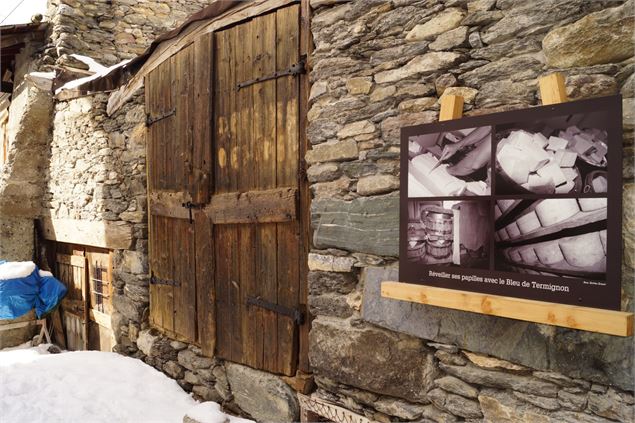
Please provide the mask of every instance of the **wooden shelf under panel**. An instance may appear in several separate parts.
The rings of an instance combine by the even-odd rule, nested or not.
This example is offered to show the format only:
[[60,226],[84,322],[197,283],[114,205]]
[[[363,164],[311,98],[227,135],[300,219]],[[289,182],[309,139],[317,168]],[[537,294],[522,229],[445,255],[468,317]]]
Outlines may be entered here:
[[381,284],[381,297],[483,314],[551,325],[619,336],[633,336],[633,313],[576,306],[471,292],[392,281],[386,281]]

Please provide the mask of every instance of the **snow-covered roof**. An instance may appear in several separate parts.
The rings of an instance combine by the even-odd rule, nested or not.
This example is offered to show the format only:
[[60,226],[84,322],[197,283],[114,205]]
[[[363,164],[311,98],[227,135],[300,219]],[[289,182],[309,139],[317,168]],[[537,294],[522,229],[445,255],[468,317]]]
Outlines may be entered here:
[[37,14],[45,14],[47,10],[47,0],[2,0],[2,7],[0,13],[0,26],[12,25],[30,23],[31,21],[31,17]]

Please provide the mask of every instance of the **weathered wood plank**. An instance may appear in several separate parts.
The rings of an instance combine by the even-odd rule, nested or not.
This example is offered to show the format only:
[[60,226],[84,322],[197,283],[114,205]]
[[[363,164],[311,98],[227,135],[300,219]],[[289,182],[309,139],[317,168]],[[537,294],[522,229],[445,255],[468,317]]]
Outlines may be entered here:
[[132,226],[126,222],[100,221],[92,221],[69,219],[63,219],[41,218],[39,222],[44,238],[48,240],[112,249],[129,249],[132,245]]
[[242,193],[236,192],[214,195],[204,210],[214,224],[251,223],[261,223],[284,222],[294,220],[296,216],[297,199],[297,189],[292,186],[283,188],[259,191],[254,191]]
[[189,219],[189,210],[183,205],[186,203],[192,201],[190,194],[185,192],[163,191],[156,190],[148,193],[148,198],[150,214],[152,215],[168,217],[180,219]]
[[185,28],[180,36],[160,44],[131,80],[112,94],[109,99],[106,112],[111,115],[124,105],[134,93],[138,91],[143,85],[144,76],[150,72],[177,52],[204,34],[215,32],[262,14],[299,1],[300,0],[257,0],[253,1],[245,1],[242,5],[235,7],[213,20],[197,22],[192,24]]
[[179,220],[181,221],[170,220],[171,232],[170,238],[172,245],[172,253],[170,257],[171,264],[173,271],[172,279],[178,282],[178,286],[173,287],[174,299],[174,332],[188,340],[196,341],[196,298],[195,271],[194,248],[194,231],[193,226],[187,221]]
[[208,33],[196,39],[194,43],[194,70],[193,79],[194,83],[193,92],[194,106],[193,159],[193,170],[191,183],[193,202],[201,204],[209,202],[212,165],[212,142],[211,138],[213,119],[212,107],[213,103],[213,33]]
[[197,309],[197,320],[198,340],[200,344],[204,355],[213,356],[215,352],[216,342],[216,315],[215,311],[216,293],[214,284],[216,268],[214,258],[214,247],[213,228],[210,221],[204,213],[196,211],[195,217],[196,277]]
[[381,284],[381,293],[382,297],[395,299],[484,314],[514,319],[620,336],[633,336],[633,313],[583,307],[486,294],[398,282],[388,281]]
[[[277,129],[277,162],[276,183],[278,187],[298,186],[299,149],[299,78],[294,75],[276,79],[277,87],[276,115]],[[294,309],[299,307],[299,263],[300,257],[299,222],[295,220],[288,223],[278,223],[277,228],[277,304]],[[277,44],[276,49],[276,68],[285,69],[299,61],[299,15],[300,7],[296,4],[276,11]],[[278,349],[276,370],[289,376],[295,374],[297,363],[298,341],[298,332],[297,327],[292,320],[283,316],[277,316],[277,339]]]

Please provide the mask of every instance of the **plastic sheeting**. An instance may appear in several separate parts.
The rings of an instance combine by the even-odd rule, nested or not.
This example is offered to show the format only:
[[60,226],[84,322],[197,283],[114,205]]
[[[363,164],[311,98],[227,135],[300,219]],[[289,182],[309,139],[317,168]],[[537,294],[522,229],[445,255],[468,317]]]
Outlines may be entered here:
[[10,274],[12,272],[2,272],[2,267],[16,265],[19,263],[6,262],[0,260],[0,319],[15,319],[29,312],[31,309],[35,309],[37,317],[40,318],[54,308],[66,294],[67,288],[49,272],[41,271],[34,264],[32,271],[27,275],[2,279],[2,273]]

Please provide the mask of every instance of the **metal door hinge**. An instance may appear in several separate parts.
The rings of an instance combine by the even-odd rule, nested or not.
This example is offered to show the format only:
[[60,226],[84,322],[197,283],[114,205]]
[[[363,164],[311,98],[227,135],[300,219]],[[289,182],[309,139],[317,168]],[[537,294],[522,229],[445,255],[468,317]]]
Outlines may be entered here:
[[166,279],[162,279],[157,277],[152,274],[151,275],[150,280],[150,284],[155,285],[160,285],[173,286],[177,287],[181,285],[178,281]]
[[193,221],[192,209],[196,209],[199,210],[203,208],[205,204],[199,203],[194,203],[190,201],[189,201],[182,203],[182,207],[187,208],[189,212],[189,223],[192,223]]
[[305,315],[302,311],[270,302],[258,297],[247,296],[246,303],[249,306],[254,306],[262,308],[287,317],[291,318],[296,325],[301,325],[304,323]]
[[299,61],[288,68],[281,71],[277,71],[272,74],[260,77],[250,80],[242,82],[237,84],[237,90],[257,83],[279,78],[280,77],[289,75],[294,76],[305,73],[307,68],[305,68],[307,56],[302,54]]
[[174,108],[161,115],[153,117],[148,113],[146,115],[146,127],[148,127],[155,123],[168,117],[172,116],[176,114],[176,109]]

